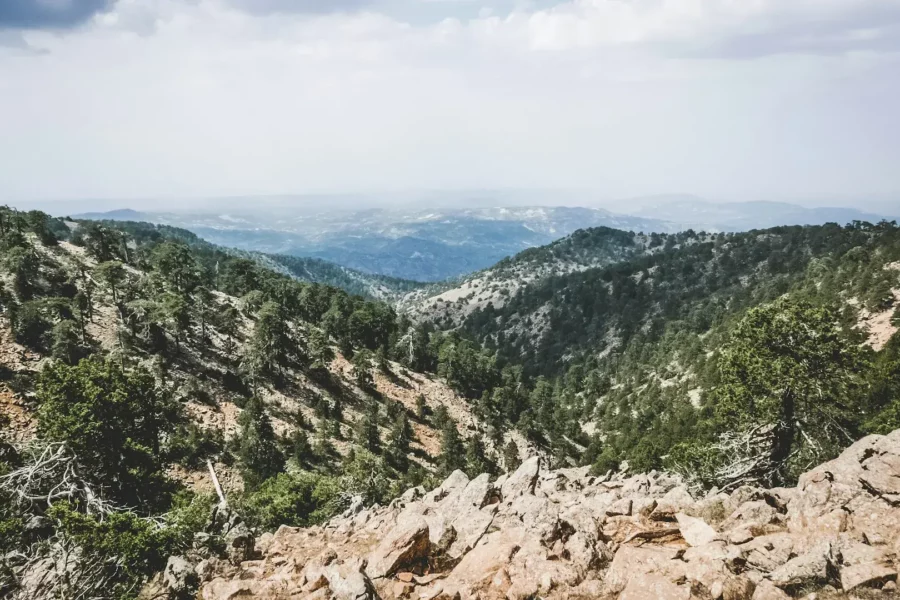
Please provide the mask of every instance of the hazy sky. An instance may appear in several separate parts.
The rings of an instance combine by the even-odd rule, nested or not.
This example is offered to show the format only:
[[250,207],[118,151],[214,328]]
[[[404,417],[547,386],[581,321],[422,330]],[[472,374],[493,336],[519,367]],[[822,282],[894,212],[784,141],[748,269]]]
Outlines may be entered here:
[[0,0],[0,202],[44,198],[142,198],[347,191],[488,188],[579,188],[608,197],[677,192],[727,199],[806,198],[900,193],[900,0],[387,0]]

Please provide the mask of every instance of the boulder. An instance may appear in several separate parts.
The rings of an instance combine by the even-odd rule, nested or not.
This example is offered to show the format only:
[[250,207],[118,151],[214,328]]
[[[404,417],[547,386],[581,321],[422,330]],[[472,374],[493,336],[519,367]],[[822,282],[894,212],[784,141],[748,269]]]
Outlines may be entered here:
[[[232,562],[209,556],[198,565],[199,597],[205,600],[238,600],[245,597],[372,600],[376,599],[499,600],[538,597],[553,600],[688,598],[711,600],[783,600],[802,593],[805,598],[895,595],[900,544],[900,508],[894,498],[900,473],[900,432],[886,436],[871,436],[851,446],[841,456],[802,475],[797,489],[740,488],[729,495],[714,492],[695,502],[677,477],[657,472],[642,475],[591,477],[584,468],[544,472],[538,458],[529,459],[516,471],[492,484],[487,474],[469,480],[461,471],[453,474],[431,493],[415,488],[385,507],[356,507],[354,514],[335,518],[324,526],[282,529],[260,539],[251,558],[252,545],[232,544]],[[233,542],[249,536],[234,513],[222,510],[206,533],[210,539],[229,536]],[[61,568],[49,563],[22,579],[35,582],[30,596],[14,595],[13,600],[43,597],[35,576]],[[184,565],[174,560],[170,576],[176,588]],[[165,572],[151,580],[166,596]]]
[[630,516],[632,513],[632,498],[623,498],[612,503],[605,511],[607,516]]
[[702,519],[688,516],[683,513],[677,513],[676,518],[681,534],[689,545],[694,546],[702,546],[710,543],[717,538],[717,532]]
[[691,600],[691,587],[678,585],[667,578],[659,575],[650,574],[637,578],[631,579],[618,597],[618,600]]
[[508,501],[522,495],[533,494],[540,470],[540,457],[535,456],[524,461],[514,473],[502,484],[501,490],[502,500]]
[[773,571],[769,577],[772,582],[780,588],[788,590],[807,588],[828,583],[832,568],[831,547],[829,542],[815,547],[807,552],[791,559]]
[[891,566],[883,563],[866,563],[842,567],[840,570],[840,579],[841,587],[846,591],[851,591],[860,587],[880,587],[885,583],[889,581],[896,581],[898,576],[897,570]]
[[325,570],[325,576],[328,582],[328,587],[334,600],[378,600],[378,595],[370,579],[362,569],[362,563],[357,560],[346,564],[331,564]]
[[768,580],[763,580],[758,584],[753,593],[752,600],[790,600],[790,596]]
[[643,547],[623,546],[616,552],[605,577],[605,583],[609,591],[614,593],[621,592],[632,579],[639,579],[651,574],[663,574],[670,575],[673,579],[683,575],[684,565],[680,561],[676,561],[679,551],[673,548]]
[[165,568],[163,572],[163,580],[169,592],[170,597],[184,600],[195,595],[199,582],[199,578],[192,564],[188,562],[185,558],[178,556],[172,556],[168,560]]
[[674,488],[669,491],[658,501],[656,506],[650,514],[651,520],[664,521],[674,521],[677,513],[689,511],[693,506],[695,501],[685,488],[680,486]]
[[375,579],[388,576],[400,570],[408,570],[428,557],[429,549],[429,527],[425,519],[417,515],[409,515],[397,522],[392,530],[375,549],[369,556],[366,572],[370,578]]

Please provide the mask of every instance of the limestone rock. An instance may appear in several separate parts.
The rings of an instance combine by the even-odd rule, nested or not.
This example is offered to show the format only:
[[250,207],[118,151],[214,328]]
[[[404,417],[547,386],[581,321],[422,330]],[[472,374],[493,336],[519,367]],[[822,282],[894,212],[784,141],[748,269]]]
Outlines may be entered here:
[[690,600],[691,596],[690,587],[678,585],[665,577],[651,574],[631,579],[619,596],[619,600]]
[[369,556],[366,572],[372,579],[388,576],[401,569],[406,570],[417,562],[427,557],[429,550],[429,530],[428,523],[420,516],[412,515],[396,524],[394,529],[375,549]]
[[503,484],[501,488],[502,499],[505,501],[511,500],[518,496],[529,494],[533,494],[534,490],[540,470],[540,457],[534,456],[523,462],[520,466]]
[[[321,527],[281,528],[255,543],[234,513],[215,514],[207,535],[229,540],[231,561],[207,557],[195,568],[201,600],[237,600],[248,597],[317,600],[433,599],[440,600],[508,600],[540,597],[549,600],[623,599],[784,600],[794,595],[828,597],[888,595],[895,590],[900,557],[900,505],[895,500],[900,472],[900,432],[862,439],[835,459],[801,476],[797,488],[768,490],[743,486],[730,494],[713,493],[695,502],[678,477],[663,473],[593,477],[584,468],[543,471],[539,457],[527,460],[517,471],[494,482],[486,474],[470,479],[460,472],[453,473],[434,491],[413,488],[385,507],[356,507]],[[175,560],[171,567],[173,587],[177,587],[184,565]],[[166,595],[165,572],[151,582]],[[44,591],[34,586],[31,596],[17,596],[12,600],[32,600]]]
[[678,513],[675,517],[682,535],[687,543],[692,546],[702,546],[710,543],[717,538],[717,532],[702,519],[688,516],[682,513]]

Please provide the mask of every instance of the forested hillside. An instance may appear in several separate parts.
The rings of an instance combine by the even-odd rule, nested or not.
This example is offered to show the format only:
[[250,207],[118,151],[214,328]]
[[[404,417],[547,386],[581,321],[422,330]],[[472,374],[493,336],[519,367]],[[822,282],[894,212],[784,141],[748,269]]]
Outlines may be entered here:
[[[0,212],[0,330],[0,594],[35,594],[29,585],[41,580],[41,593],[62,597],[132,597],[144,579],[164,566],[166,557],[196,545],[195,532],[204,531],[203,552],[220,553],[226,531],[205,527],[214,500],[207,462],[212,462],[231,505],[251,528],[317,523],[346,508],[350,502],[384,502],[410,487],[461,468],[476,473],[516,465],[529,446],[515,431],[490,431],[468,408],[477,377],[461,366],[489,362],[489,356],[452,334],[430,332],[401,317],[387,304],[365,300],[333,287],[303,282],[201,241],[182,230],[140,223],[75,222],[4,208]],[[46,567],[61,560],[61,571]]]
[[[539,430],[563,456],[579,445],[589,446],[581,460],[594,462],[599,470],[619,467],[625,459],[632,469],[680,468],[713,484],[721,456],[712,450],[726,432],[762,437],[752,443],[771,448],[778,469],[785,480],[865,432],[897,427],[900,380],[896,310],[900,280],[900,231],[893,223],[857,223],[847,226],[786,227],[736,234],[662,236],[662,251],[642,254],[603,268],[554,275],[524,287],[500,306],[488,305],[469,314],[461,328],[497,352],[498,364],[521,364],[526,379],[535,381],[529,407],[517,423],[525,430]],[[746,478],[760,478],[758,464]],[[807,444],[813,430],[819,437],[815,444]]]
[[490,268],[469,275],[461,279],[435,284],[408,293],[398,302],[400,310],[417,319],[439,324],[443,329],[460,325],[472,312],[490,305],[496,308],[502,307],[520,288],[554,275],[560,275],[604,266],[636,256],[661,250],[664,237],[658,234],[636,234],[606,227],[578,231],[546,246],[531,248],[503,260]]

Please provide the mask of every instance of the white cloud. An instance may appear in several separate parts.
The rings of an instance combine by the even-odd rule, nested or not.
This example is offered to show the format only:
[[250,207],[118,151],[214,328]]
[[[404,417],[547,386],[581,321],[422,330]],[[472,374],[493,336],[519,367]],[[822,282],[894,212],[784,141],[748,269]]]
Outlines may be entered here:
[[96,16],[90,24],[67,32],[24,31],[21,36],[34,52],[0,46],[0,194],[12,198],[110,196],[138,197],[446,187],[591,187],[610,195],[679,191],[742,197],[899,189],[900,125],[894,108],[900,99],[895,50],[898,1],[869,0],[577,0],[552,6],[414,23],[371,2],[362,11],[322,14],[244,11],[233,0],[120,0],[111,11]]

